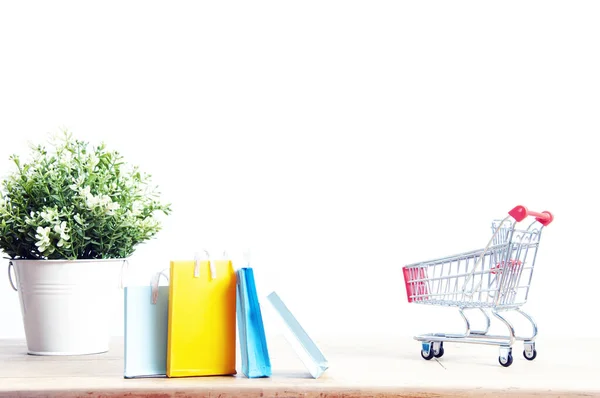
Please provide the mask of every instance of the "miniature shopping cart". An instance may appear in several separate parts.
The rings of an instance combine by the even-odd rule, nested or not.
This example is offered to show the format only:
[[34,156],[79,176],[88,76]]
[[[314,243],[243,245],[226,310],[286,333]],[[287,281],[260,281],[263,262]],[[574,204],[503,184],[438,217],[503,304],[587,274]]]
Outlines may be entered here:
[[[516,206],[505,219],[492,221],[492,237],[485,248],[452,256],[403,266],[403,271],[408,302],[419,304],[457,307],[466,325],[465,334],[432,333],[415,336],[415,340],[422,342],[421,355],[424,359],[440,358],[444,353],[443,342],[457,342],[496,345],[500,347],[499,363],[506,368],[513,363],[512,348],[515,341],[523,341],[524,347],[523,355],[528,361],[536,358],[535,340],[537,333],[537,326],[532,317],[519,309],[527,301],[542,229],[553,221],[553,215],[546,211],[541,213],[529,211],[523,206]],[[531,323],[533,332],[531,336],[526,337],[516,336],[514,327],[501,312],[513,311],[522,315]],[[465,313],[468,309],[483,313],[486,321],[485,330],[471,330],[470,320]],[[491,323],[488,311],[496,318],[503,322],[508,330],[508,335],[488,335]],[[536,219],[525,228],[516,228],[529,215]]]

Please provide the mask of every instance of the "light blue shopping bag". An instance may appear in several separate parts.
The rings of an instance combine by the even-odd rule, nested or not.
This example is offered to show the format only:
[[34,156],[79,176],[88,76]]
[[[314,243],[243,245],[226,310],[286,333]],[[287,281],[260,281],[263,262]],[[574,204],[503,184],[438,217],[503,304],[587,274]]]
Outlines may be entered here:
[[271,376],[271,366],[266,339],[261,311],[257,294],[253,270],[250,266],[236,270],[237,276],[237,301],[236,310],[237,314],[242,367],[242,372],[246,377],[251,378],[267,377]]
[[167,340],[168,336],[168,310],[169,286],[159,286],[160,275],[169,280],[164,270],[155,274],[149,286],[128,286],[124,288],[124,378],[151,377],[166,377]]
[[267,297],[280,319],[284,325],[284,336],[303,363],[313,378],[319,378],[329,367],[328,361],[314,341],[310,337],[276,292],[272,292]]

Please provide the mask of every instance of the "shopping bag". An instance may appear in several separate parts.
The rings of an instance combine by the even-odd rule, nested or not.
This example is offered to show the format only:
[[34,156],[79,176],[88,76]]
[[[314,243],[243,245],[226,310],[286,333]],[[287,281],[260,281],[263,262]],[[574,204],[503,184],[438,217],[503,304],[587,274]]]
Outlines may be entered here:
[[168,282],[168,277],[165,272],[158,272],[153,277],[149,286],[124,286],[124,378],[151,377],[166,377],[166,369],[168,322],[168,308],[169,286],[159,286],[160,276],[164,276]]
[[201,260],[198,256],[192,261],[171,261],[170,266],[169,307],[167,363],[167,377],[173,377],[230,375],[236,374],[236,277],[231,260]]
[[277,294],[276,292],[272,292],[267,297],[278,316],[284,325],[284,336],[293,349],[299,357],[313,378],[319,378],[329,367],[328,362],[319,348],[302,327],[298,321]]
[[237,275],[237,315],[242,367],[242,372],[246,377],[251,378],[267,377],[271,376],[271,365],[268,350],[261,310],[257,294],[253,269],[249,267],[239,269],[236,273]]

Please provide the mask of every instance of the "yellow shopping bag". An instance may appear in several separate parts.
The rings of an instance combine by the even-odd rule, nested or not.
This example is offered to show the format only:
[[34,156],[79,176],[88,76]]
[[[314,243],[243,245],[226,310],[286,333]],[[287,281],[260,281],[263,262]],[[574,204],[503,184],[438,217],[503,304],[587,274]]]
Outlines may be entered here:
[[236,276],[231,260],[200,260],[197,256],[194,261],[171,261],[170,268],[168,337],[167,358],[167,377],[231,375],[236,374]]

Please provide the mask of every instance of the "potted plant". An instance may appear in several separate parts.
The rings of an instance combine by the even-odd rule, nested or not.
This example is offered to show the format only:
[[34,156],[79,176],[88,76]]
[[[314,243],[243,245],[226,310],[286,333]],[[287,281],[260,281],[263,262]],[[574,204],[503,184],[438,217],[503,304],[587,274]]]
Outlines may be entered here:
[[137,166],[127,165],[119,153],[107,149],[104,143],[94,147],[65,131],[53,137],[49,150],[43,145],[31,146],[32,158],[24,162],[18,155],[10,156],[14,169],[0,184],[0,248],[9,258],[9,278],[14,289],[18,290],[29,354],[43,355],[75,355],[107,352],[109,347],[111,309],[109,303],[111,288],[118,286],[118,276],[123,264],[134,252],[137,245],[154,237],[161,228],[158,213],[170,214],[170,204],[160,202],[156,187],[150,186],[150,175],[141,172]]

